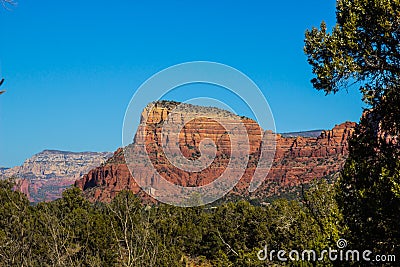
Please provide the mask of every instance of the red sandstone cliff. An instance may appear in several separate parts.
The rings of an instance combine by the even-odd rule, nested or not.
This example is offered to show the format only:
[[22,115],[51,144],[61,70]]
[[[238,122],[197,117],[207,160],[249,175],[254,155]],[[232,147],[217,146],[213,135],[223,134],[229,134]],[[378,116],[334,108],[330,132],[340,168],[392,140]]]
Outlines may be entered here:
[[262,186],[254,193],[255,196],[262,197],[279,193],[279,190],[309,182],[312,180],[335,174],[341,169],[348,154],[348,137],[353,133],[356,123],[352,122],[346,122],[336,126],[331,130],[322,131],[319,137],[296,137],[284,138],[278,134],[275,159],[274,164]]
[[16,179],[15,182],[14,190],[21,192],[26,195],[29,200],[32,200],[32,198],[30,194],[29,187],[29,181],[26,179]]
[[[288,137],[276,136],[276,152],[272,168],[262,185],[254,192],[250,194],[247,189],[257,164],[260,151],[261,137],[262,130],[255,121],[245,118],[240,118],[245,127],[246,133],[249,138],[250,155],[248,164],[244,174],[236,187],[230,193],[264,198],[278,193],[283,189],[293,187],[302,183],[306,183],[315,178],[319,178],[336,173],[342,166],[348,153],[347,146],[347,139],[355,127],[355,123],[347,122],[336,126],[331,130],[322,132],[319,137]],[[211,138],[218,148],[214,161],[204,170],[200,172],[187,172],[173,166],[165,156],[161,145],[162,125],[168,115],[177,122],[189,113],[199,113],[204,112],[199,106],[186,105],[185,115],[178,113],[170,115],[170,111],[178,104],[174,102],[156,103],[154,108],[143,112],[138,132],[135,137],[135,144],[144,144],[152,164],[163,177],[173,183],[185,186],[194,186],[205,185],[215,180],[225,170],[230,157],[247,155],[246,151],[239,146],[230,152],[231,143],[227,131],[221,124],[234,126],[238,121],[238,116],[218,109],[208,108],[205,112],[216,114],[216,119],[198,118],[186,123],[184,128],[179,132],[179,149],[186,158],[195,159],[200,156],[198,144],[205,138]],[[105,164],[92,170],[74,184],[82,189],[91,201],[109,201],[121,190],[128,189],[146,199],[151,199],[139,187],[131,175],[125,162],[123,151],[120,147]],[[138,162],[134,169],[141,175],[152,177],[151,171],[146,172],[147,166]],[[157,183],[156,179],[153,183]]]

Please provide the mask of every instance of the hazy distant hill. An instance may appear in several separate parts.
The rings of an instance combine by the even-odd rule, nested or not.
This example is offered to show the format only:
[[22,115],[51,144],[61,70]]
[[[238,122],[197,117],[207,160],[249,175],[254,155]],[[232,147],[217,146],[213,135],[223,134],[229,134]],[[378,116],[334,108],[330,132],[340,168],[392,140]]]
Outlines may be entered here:
[[9,169],[3,168],[0,169],[0,178],[16,177],[21,179],[19,181],[20,189],[29,196],[30,200],[36,202],[46,200],[52,200],[60,197],[63,190],[71,185],[84,174],[94,167],[98,166],[107,160],[113,154],[109,152],[73,152],[53,150],[44,150],[28,159],[21,165]]
[[324,131],[322,130],[313,130],[309,131],[305,131],[295,132],[281,133],[281,136],[284,137],[299,137],[297,136],[304,137],[317,137]]

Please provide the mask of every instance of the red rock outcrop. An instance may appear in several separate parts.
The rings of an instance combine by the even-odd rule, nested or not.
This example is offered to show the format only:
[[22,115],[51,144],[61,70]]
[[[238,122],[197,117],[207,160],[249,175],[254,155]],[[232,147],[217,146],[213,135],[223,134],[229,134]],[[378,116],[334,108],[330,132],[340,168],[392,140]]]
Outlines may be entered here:
[[297,186],[303,183],[307,183],[314,179],[325,177],[336,173],[341,169],[348,154],[348,138],[353,133],[356,123],[352,122],[346,122],[336,126],[331,130],[322,131],[319,137],[294,137],[284,138],[278,134],[277,140],[276,153],[273,165],[266,179],[260,188],[254,194],[254,196],[261,197],[268,196],[279,193],[283,189]]
[[[259,159],[262,129],[256,122],[250,119],[237,116],[229,112],[214,108],[206,108],[190,105],[186,105],[180,112],[170,113],[180,103],[172,102],[155,103],[154,108],[144,110],[139,128],[134,140],[134,144],[143,144],[152,164],[160,175],[172,183],[184,186],[196,186],[205,185],[213,181],[223,173],[230,159],[237,158],[250,155],[247,167],[241,179],[231,193],[264,198],[279,193],[282,189],[296,186],[302,183],[306,183],[315,178],[320,178],[337,172],[343,164],[348,153],[347,146],[347,138],[351,135],[356,123],[348,122],[335,126],[332,130],[324,131],[317,137],[284,137],[276,134],[276,152],[273,164],[271,169],[262,185],[254,192],[250,194],[247,189],[251,180]],[[148,200],[150,199],[140,188],[131,175],[125,162],[123,151],[120,147],[105,164],[92,170],[74,184],[82,189],[91,201],[109,201],[119,192],[124,189],[128,189]],[[200,156],[199,145],[204,138],[209,138],[216,144],[217,150],[214,160],[207,168],[200,172],[188,172],[173,166],[165,155],[162,146],[163,133],[162,128],[168,117],[175,124],[182,123],[185,116],[192,116],[190,114],[197,114],[196,118],[185,123],[178,136],[179,149],[183,156],[190,160],[196,159]],[[230,125],[235,128],[239,118],[242,123],[249,138],[249,147],[238,145],[231,151],[230,135],[222,125]],[[139,173],[144,176],[148,175],[147,179],[153,179],[150,171],[146,172],[147,165],[138,162],[135,166],[135,173]],[[198,115],[203,113],[212,114],[214,119],[204,118]],[[156,184],[157,180],[151,182]]]
[[140,192],[140,188],[133,178],[125,162],[124,156],[122,148],[119,148],[107,162],[101,166],[91,170],[90,172],[75,182],[75,185],[85,191],[88,196],[90,196],[89,199],[96,200],[106,201],[113,198],[119,192],[124,189],[128,189],[136,193]]
[[15,181],[15,185],[13,190],[15,190],[21,192],[26,195],[29,200],[32,200],[30,193],[29,181],[26,179],[16,179]]

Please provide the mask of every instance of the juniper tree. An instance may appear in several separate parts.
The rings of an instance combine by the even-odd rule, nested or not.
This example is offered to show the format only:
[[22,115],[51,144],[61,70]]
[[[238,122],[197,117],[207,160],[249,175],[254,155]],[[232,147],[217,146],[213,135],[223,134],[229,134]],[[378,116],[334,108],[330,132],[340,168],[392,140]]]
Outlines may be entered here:
[[315,88],[329,94],[355,87],[361,92],[363,101],[368,105],[350,142],[350,152],[339,181],[338,203],[344,216],[344,221],[351,231],[348,237],[354,245],[366,248],[373,248],[375,252],[398,252],[400,241],[400,162],[399,158],[400,106],[400,0],[338,0],[336,10],[336,24],[329,33],[326,25],[323,21],[318,29],[314,28],[306,31],[305,45],[304,49],[315,76],[311,82]]

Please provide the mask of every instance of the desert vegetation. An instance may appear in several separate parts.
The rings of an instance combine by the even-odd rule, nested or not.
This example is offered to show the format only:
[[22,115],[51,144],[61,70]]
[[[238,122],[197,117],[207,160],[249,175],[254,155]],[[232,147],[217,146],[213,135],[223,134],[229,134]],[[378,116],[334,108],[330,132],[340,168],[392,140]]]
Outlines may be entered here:
[[[314,249],[319,252],[328,246],[333,247],[345,229],[338,223],[342,220],[334,196],[334,188],[323,181],[316,182],[305,192],[301,200],[292,200],[278,199],[266,205],[253,205],[244,200],[217,205],[188,208],[181,208],[163,204],[157,205],[143,205],[138,198],[128,191],[123,191],[109,203],[89,203],[78,188],[65,190],[61,199],[51,202],[31,205],[25,195],[12,190],[12,183],[8,181],[0,181],[0,266],[270,266],[271,262],[258,260],[257,253],[266,245],[278,249]],[[297,261],[293,266],[312,266],[316,263]],[[326,261],[318,263],[323,267],[332,264]],[[274,264],[282,264],[278,260]]]

